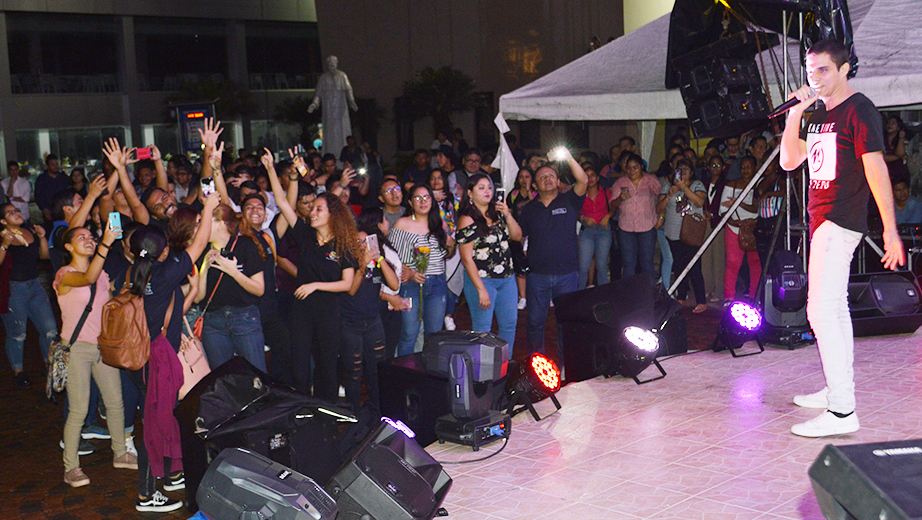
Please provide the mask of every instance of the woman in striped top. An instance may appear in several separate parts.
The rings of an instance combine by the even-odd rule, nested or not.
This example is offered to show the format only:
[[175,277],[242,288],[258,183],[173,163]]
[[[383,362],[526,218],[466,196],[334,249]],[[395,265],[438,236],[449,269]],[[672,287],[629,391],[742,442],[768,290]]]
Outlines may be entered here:
[[401,275],[401,297],[412,301],[410,308],[403,311],[401,336],[397,348],[397,356],[413,353],[422,320],[425,335],[441,330],[445,314],[447,290],[445,276],[445,260],[454,253],[454,241],[446,234],[445,225],[435,204],[432,190],[426,185],[416,185],[410,190],[409,211],[410,215],[397,220],[388,238],[395,247],[404,266]]

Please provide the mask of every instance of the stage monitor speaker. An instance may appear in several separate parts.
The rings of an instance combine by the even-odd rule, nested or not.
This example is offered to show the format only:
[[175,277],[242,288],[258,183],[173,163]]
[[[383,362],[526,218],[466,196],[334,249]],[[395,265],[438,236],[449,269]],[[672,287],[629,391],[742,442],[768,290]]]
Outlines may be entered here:
[[438,418],[451,413],[452,409],[449,399],[449,383],[448,376],[426,370],[422,353],[416,353],[387,360],[379,365],[379,384],[382,416],[401,421],[411,428],[416,434],[416,440],[421,446],[426,446],[437,440],[435,425]]
[[624,328],[631,325],[651,330],[658,325],[654,311],[654,287],[650,275],[640,274],[625,279],[563,295],[554,300],[557,325],[561,332],[565,354],[566,381],[575,382],[593,378],[605,372],[608,357],[607,350],[612,345],[617,346],[620,341]]
[[452,484],[452,480],[437,462],[413,439],[384,420],[381,424],[367,439],[348,462],[336,473],[325,488],[335,499],[342,519],[385,520],[428,520],[434,517]]
[[922,301],[918,282],[913,274],[905,271],[872,273],[853,275],[849,278],[848,297],[855,337],[859,337],[908,333],[915,332],[922,324]]
[[338,509],[335,500],[312,479],[258,454],[239,448],[230,448],[222,451],[207,470],[198,488],[196,497],[199,508],[207,517],[213,519],[332,520],[337,517]]
[[840,446],[827,445],[814,462],[808,472],[818,502],[825,518],[831,520],[922,520],[922,439],[891,442]]
[[351,413],[331,403],[299,394],[290,388],[273,380],[240,357],[236,357],[214,370],[199,382],[179,404],[174,412],[179,424],[184,466],[186,499],[190,510],[196,511],[197,489],[210,463],[226,448],[239,447],[261,455],[323,483],[327,482],[344,460],[340,453],[340,428],[342,418],[351,419]]

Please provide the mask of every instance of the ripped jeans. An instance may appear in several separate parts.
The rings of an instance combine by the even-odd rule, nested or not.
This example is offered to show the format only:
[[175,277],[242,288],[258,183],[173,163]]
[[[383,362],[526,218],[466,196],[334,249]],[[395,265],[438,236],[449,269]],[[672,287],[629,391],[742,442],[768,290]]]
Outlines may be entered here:
[[57,326],[48,297],[38,278],[26,281],[10,281],[10,288],[9,312],[1,315],[6,334],[6,354],[13,371],[19,371],[23,369],[24,346],[27,330],[27,320],[31,320],[39,334],[39,344],[43,359],[47,365],[50,344],[58,335]]

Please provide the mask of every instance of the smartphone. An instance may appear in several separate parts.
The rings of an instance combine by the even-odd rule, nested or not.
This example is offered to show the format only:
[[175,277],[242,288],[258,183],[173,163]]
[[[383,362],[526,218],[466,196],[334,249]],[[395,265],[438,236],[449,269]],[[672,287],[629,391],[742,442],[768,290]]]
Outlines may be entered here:
[[203,197],[207,197],[215,192],[215,182],[213,177],[207,177],[201,179],[201,188]]
[[496,193],[496,200],[500,202],[505,202],[505,197],[506,195],[505,188],[497,188]]
[[558,146],[553,151],[553,155],[554,159],[558,161],[564,161],[567,157],[567,149],[562,146]]
[[[115,229],[121,229],[121,213],[117,212],[111,212],[108,217],[109,227]],[[118,236],[116,238],[120,239],[123,237],[123,233],[120,231]]]
[[404,305],[405,306],[406,306],[408,310],[412,309],[412,299],[408,298],[402,298],[401,300]]
[[325,185],[319,185],[315,187],[315,192],[318,196],[319,195],[326,192],[327,190]]
[[141,160],[150,159],[152,155],[152,150],[147,147],[142,148],[136,148],[136,159]]
[[682,176],[681,171],[680,169],[676,169],[675,172],[675,179],[676,181],[680,181],[682,180]]
[[233,259],[235,258],[233,252],[228,250],[223,249],[218,253],[223,257],[229,259]]
[[380,257],[380,251],[377,234],[370,234],[365,237],[364,242],[365,240],[366,250],[367,250],[372,252],[374,257],[376,258]]
[[363,167],[357,170],[357,174],[358,176],[362,176],[366,175],[367,171],[367,169]]

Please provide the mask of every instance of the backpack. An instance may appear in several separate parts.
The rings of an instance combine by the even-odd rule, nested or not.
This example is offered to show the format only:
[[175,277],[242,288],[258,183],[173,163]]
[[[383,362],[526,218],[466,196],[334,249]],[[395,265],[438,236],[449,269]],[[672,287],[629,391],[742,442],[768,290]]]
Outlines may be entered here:
[[125,287],[121,293],[113,297],[103,306],[100,333],[98,337],[98,347],[101,355],[102,361],[108,365],[129,370],[139,370],[147,363],[150,353],[150,336],[142,297],[131,294]]

